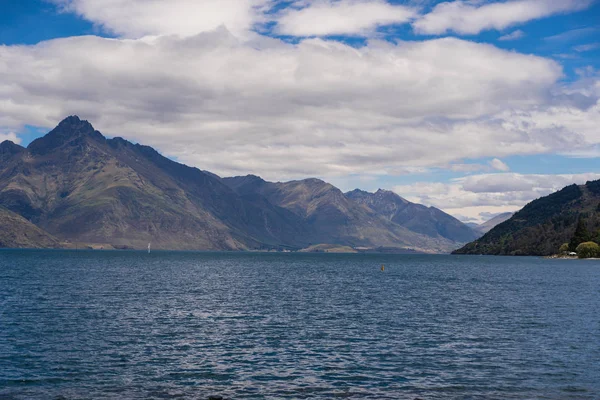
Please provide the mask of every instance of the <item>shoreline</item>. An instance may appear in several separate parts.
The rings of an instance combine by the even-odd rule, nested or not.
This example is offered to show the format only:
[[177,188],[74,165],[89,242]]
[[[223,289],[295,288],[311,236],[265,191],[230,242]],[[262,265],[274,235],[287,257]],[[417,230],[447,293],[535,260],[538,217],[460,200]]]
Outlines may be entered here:
[[545,256],[542,258],[547,259],[561,259],[580,260],[600,260],[600,258],[595,257],[587,258],[580,258],[576,256],[567,256],[557,255],[554,255],[550,256]]

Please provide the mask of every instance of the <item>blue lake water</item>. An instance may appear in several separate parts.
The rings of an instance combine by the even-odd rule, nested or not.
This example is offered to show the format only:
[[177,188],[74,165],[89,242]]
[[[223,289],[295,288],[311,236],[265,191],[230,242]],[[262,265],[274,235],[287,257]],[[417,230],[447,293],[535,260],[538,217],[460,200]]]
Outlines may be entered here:
[[210,394],[232,399],[364,398],[369,399],[526,399],[600,399],[600,262],[466,256],[199,253],[158,252],[22,251],[0,251],[0,399],[206,399]]

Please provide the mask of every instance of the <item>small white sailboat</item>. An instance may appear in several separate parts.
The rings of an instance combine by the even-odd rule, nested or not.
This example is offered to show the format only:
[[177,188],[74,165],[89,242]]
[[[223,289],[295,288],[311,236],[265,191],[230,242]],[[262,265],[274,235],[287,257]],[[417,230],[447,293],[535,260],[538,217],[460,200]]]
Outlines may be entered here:
[[150,254],[151,250],[151,243],[148,243],[148,254]]

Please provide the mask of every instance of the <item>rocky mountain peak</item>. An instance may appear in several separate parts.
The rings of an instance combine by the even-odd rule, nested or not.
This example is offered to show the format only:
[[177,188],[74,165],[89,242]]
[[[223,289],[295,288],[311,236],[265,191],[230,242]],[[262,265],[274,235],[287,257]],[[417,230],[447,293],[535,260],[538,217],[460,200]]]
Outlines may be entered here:
[[6,140],[1,143],[0,144],[0,153],[17,153],[25,149],[21,146],[9,140]]
[[258,176],[253,174],[250,174],[240,178],[244,179],[246,183],[262,183],[267,182]]
[[371,193],[362,190],[357,188],[351,191],[345,193],[346,197],[350,198],[351,199],[360,199],[371,195]]
[[66,118],[59,123],[58,126],[43,137],[35,140],[27,148],[34,153],[39,154],[44,154],[63,145],[64,144],[80,138],[90,138],[96,140],[105,140],[104,136],[99,132],[95,130],[93,126],[86,120],[82,120],[77,116],[73,115]]
[[242,194],[248,194],[257,192],[264,185],[268,183],[260,177],[255,175],[249,174],[250,175],[231,177],[222,179],[223,182],[232,189]]
[[83,121],[76,115],[72,115],[65,118],[60,122],[58,126],[75,125],[86,124],[90,126],[92,125],[87,121]]
[[100,134],[94,128],[91,123],[86,120],[81,120],[78,116],[74,115],[66,118],[60,122],[56,128],[49,133],[62,134],[66,136],[91,135],[95,135]]
[[307,185],[314,186],[316,186],[329,185],[329,184],[320,179],[316,178],[308,178],[300,181],[301,182]]
[[19,153],[25,150],[23,147],[9,140],[3,141],[5,142],[0,143],[0,161],[2,161],[11,157],[14,155]]
[[379,189],[374,193],[358,189],[354,190],[346,193],[346,196],[356,201],[370,203],[377,201],[386,201],[394,203],[398,203],[399,202],[408,204],[409,202],[394,192],[389,190]]
[[375,194],[376,197],[379,197],[388,200],[388,201],[399,202],[406,204],[409,203],[408,201],[396,193],[392,191],[383,189],[378,189],[378,190]]

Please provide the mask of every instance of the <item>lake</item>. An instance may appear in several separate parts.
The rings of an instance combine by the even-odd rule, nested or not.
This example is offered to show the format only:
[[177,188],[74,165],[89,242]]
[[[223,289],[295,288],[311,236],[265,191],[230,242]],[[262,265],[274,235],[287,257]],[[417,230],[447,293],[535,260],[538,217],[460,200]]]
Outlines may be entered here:
[[345,254],[300,254],[151,252],[38,251],[0,250],[0,399],[207,399],[211,394],[230,399],[301,399],[305,398],[424,399],[600,399],[600,261],[458,256]]

